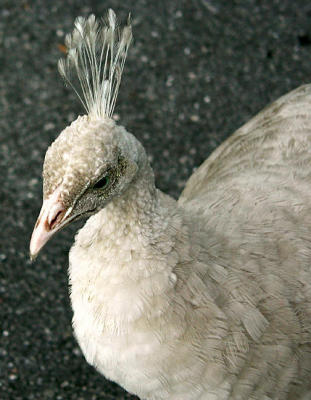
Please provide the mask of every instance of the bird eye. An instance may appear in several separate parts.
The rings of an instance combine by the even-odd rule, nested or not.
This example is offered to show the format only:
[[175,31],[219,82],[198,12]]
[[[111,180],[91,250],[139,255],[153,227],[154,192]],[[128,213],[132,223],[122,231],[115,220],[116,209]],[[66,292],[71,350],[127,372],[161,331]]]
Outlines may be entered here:
[[109,183],[109,177],[107,176],[105,176],[99,180],[93,187],[93,188],[98,189],[104,189]]

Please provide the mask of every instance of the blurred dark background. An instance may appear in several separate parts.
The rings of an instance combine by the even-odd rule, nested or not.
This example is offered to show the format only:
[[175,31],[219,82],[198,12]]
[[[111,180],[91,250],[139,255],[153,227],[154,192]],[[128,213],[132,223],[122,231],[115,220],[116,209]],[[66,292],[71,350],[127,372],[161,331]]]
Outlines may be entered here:
[[116,118],[141,140],[149,153],[155,172],[157,185],[176,198],[192,171],[231,133],[268,103],[297,86],[311,81],[311,2],[302,0],[183,0],[179,1],[151,0],[92,0],[78,1],[48,0],[24,1],[0,0],[0,278],[0,399],[77,400],[134,399],[116,385],[107,381],[85,362],[72,333],[71,312],[67,288],[67,254],[78,226],[71,227],[57,235],[45,248],[33,265],[28,260],[29,237],[41,205],[41,168],[46,149],[62,129],[83,111],[74,94],[64,86],[57,72],[56,62],[63,54],[64,34],[71,31],[75,17],[92,13],[102,17],[108,7],[112,7],[123,21],[131,11],[135,41],[129,53],[116,110]]

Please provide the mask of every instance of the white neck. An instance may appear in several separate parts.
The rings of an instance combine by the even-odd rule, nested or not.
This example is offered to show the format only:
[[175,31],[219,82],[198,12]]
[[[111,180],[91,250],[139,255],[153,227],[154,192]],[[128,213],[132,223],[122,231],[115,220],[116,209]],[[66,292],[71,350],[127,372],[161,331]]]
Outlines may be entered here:
[[[136,321],[143,315],[162,312],[155,309],[154,304],[159,296],[167,295],[173,288],[176,280],[173,270],[178,260],[176,254],[176,232],[182,231],[182,223],[175,201],[162,193],[155,188],[152,170],[148,164],[141,174],[122,197],[114,199],[108,206],[89,219],[76,237],[76,241],[70,252],[70,269],[71,297],[74,310],[76,305],[87,300],[100,310],[100,314],[109,316],[110,329],[118,330],[127,329],[127,323]],[[163,307],[167,306],[166,301],[162,301]]]
[[[169,361],[173,376],[177,376],[179,381],[185,376],[180,371],[180,366],[188,356],[191,360],[189,371],[196,371],[201,355],[200,347],[199,355],[189,356],[189,345],[179,345],[195,336],[199,340],[206,340],[208,329],[214,332],[218,323],[222,326],[219,330],[224,337],[227,333],[223,326],[222,314],[209,295],[206,284],[202,280],[207,281],[206,268],[202,269],[199,262],[195,266],[193,260],[198,259],[198,246],[191,245],[191,225],[183,220],[188,218],[177,206],[176,202],[156,189],[154,185],[152,172],[149,166],[145,166],[141,175],[130,187],[124,196],[114,200],[104,209],[89,219],[77,236],[75,244],[70,253],[70,266],[71,300],[74,313],[73,325],[77,339],[88,362],[93,365],[108,378],[119,383],[129,391],[137,394],[142,398],[149,398],[151,384],[155,391],[163,389],[162,377]],[[209,313],[208,323],[202,323],[202,311],[195,304],[204,304]],[[211,374],[219,370],[217,363],[212,361],[207,367]],[[156,398],[165,399],[171,397],[165,391]],[[217,352],[222,342],[220,337],[216,349],[211,351]],[[206,373],[207,368],[204,363],[200,376]],[[194,399],[200,397],[200,392],[196,392]]]

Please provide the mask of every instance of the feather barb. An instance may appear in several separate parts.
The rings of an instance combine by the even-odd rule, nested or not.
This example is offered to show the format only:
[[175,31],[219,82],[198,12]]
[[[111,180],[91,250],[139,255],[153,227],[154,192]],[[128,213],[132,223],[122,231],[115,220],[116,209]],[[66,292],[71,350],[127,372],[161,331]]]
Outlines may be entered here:
[[[90,15],[88,18],[78,17],[75,22],[75,26],[72,34],[68,34],[65,39],[65,44],[68,50],[67,55],[65,59],[60,59],[58,63],[58,69],[60,74],[68,85],[72,87],[83,105],[89,116],[97,118],[111,118],[115,106],[128,49],[132,40],[132,30],[129,16],[127,24],[121,30],[118,28],[116,16],[113,10],[109,9],[107,15],[106,21],[97,21],[94,15]],[[73,82],[73,73],[78,79],[79,83],[78,88]]]

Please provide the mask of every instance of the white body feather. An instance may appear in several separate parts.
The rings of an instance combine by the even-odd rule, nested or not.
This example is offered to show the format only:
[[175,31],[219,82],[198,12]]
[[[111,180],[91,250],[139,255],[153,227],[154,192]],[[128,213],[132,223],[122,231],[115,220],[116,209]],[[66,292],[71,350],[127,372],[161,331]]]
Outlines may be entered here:
[[309,238],[311,231],[308,170],[304,167],[311,160],[309,129],[310,117],[301,111],[311,106],[311,88],[307,86],[285,96],[242,128],[218,149],[191,178],[178,204],[154,188],[152,171],[148,167],[126,193],[90,219],[78,234],[70,255],[71,298],[74,312],[73,324],[76,336],[87,360],[109,379],[113,380],[141,398],[151,400],[274,400],[278,399],[305,400],[311,398],[311,279]]
[[[142,399],[219,399],[226,398],[224,394],[228,391],[228,382],[224,381],[222,366],[211,360],[211,368],[207,370],[207,358],[203,364],[204,355],[201,348],[195,350],[195,331],[191,327],[202,323],[202,315],[199,309],[196,311],[188,300],[176,293],[177,277],[174,270],[180,259],[190,260],[189,245],[183,241],[187,236],[186,232],[183,233],[182,221],[174,201],[160,193],[153,199],[145,191],[140,192],[143,195],[135,201],[134,199],[119,200],[89,219],[85,226],[78,234],[74,247],[70,251],[71,302],[74,310],[73,329],[88,362],[94,366],[109,379],[117,382],[129,391],[140,396]],[[203,292],[199,295],[204,304],[210,308],[210,317],[218,313],[221,315],[202,286]],[[213,335],[219,335],[219,340],[224,327],[220,317],[216,324],[213,320]],[[152,224],[149,217],[159,216]],[[216,325],[219,325],[220,332],[215,332]],[[120,209],[120,201],[123,203],[124,209]]]

